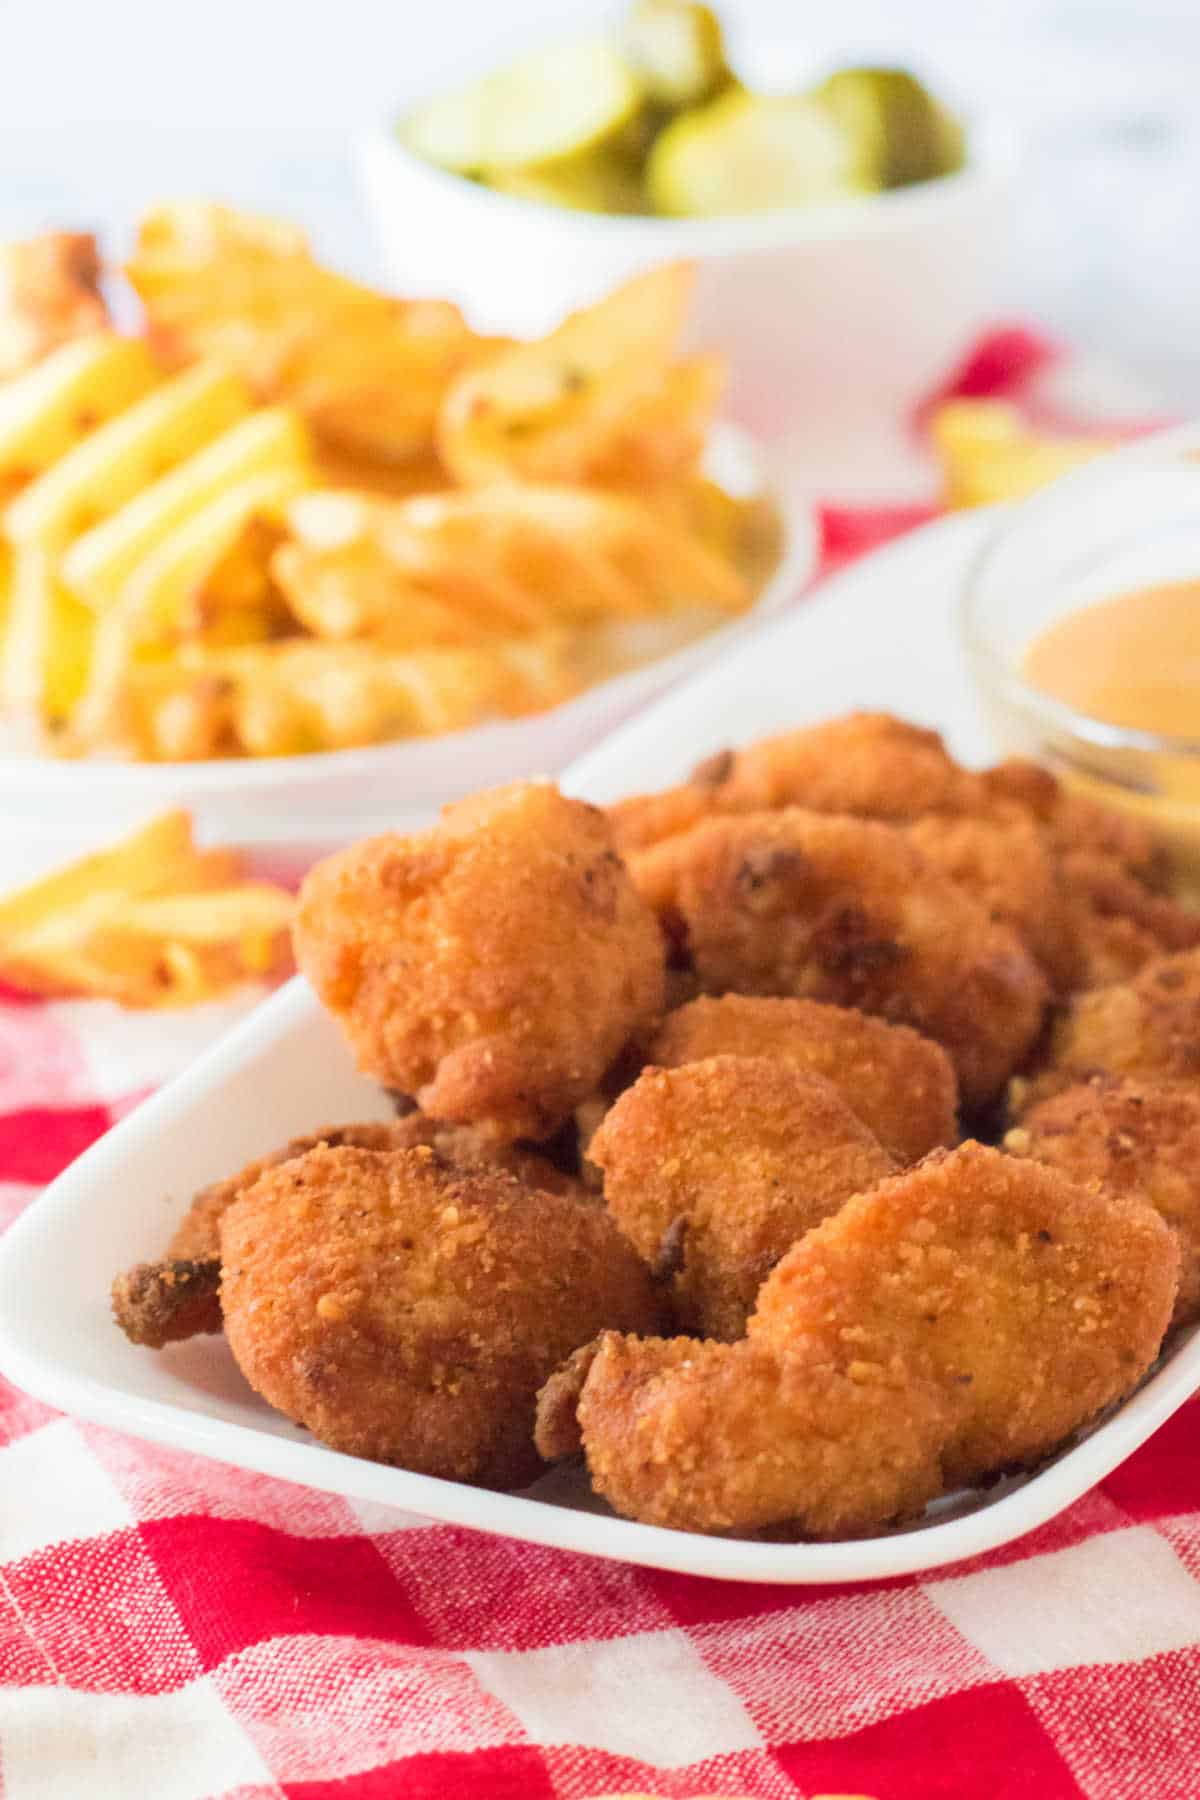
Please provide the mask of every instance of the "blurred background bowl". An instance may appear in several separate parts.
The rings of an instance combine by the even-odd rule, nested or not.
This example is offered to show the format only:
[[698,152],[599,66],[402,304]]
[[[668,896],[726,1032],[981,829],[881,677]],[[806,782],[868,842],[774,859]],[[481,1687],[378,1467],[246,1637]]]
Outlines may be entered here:
[[690,346],[719,349],[731,362],[727,415],[785,457],[794,476],[843,491],[869,491],[893,474],[896,439],[910,432],[914,411],[992,319],[997,273],[1005,254],[1015,156],[1002,130],[970,128],[966,167],[954,175],[833,205],[736,217],[695,220],[597,215],[516,199],[430,165],[406,149],[393,131],[371,133],[359,141],[359,165],[387,279],[401,292],[451,297],[484,329],[519,335],[538,333],[640,269],[679,257],[695,260],[698,276],[688,335]]

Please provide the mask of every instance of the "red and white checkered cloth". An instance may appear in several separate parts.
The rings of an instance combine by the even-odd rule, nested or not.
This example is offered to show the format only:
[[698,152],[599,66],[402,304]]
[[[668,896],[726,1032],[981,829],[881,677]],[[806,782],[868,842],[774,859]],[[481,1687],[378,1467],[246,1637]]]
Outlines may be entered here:
[[[869,1795],[886,1800],[1188,1800],[1200,1795],[1200,1408],[1194,1401],[1119,1471],[1054,1523],[1001,1552],[921,1578],[829,1589],[746,1586],[647,1572],[409,1519],[164,1450],[57,1415],[0,1382],[0,1791],[6,1800],[581,1800],[618,1791],[759,1796]],[[252,999],[165,1017],[123,1014],[105,1003],[37,1003],[0,991],[0,1227],[128,1107],[184,1065]],[[959,390],[1011,393],[1062,417],[1062,367],[1039,340],[1011,332],[988,341],[959,378]],[[925,508],[826,511],[827,560],[837,561],[927,515]]]

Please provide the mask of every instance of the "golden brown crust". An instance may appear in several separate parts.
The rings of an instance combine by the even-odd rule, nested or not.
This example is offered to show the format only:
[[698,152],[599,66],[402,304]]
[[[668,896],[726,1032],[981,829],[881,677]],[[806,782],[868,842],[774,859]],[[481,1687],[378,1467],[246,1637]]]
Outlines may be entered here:
[[616,1101],[590,1145],[589,1158],[604,1170],[605,1203],[615,1221],[646,1262],[669,1280],[681,1327],[705,1337],[731,1342],[742,1335],[760,1285],[795,1241],[849,1198],[891,1173],[895,1164],[831,1083],[767,1058],[721,1056],[673,1069],[650,1068]]
[[683,943],[707,991],[796,996],[850,1006],[914,1028],[941,1044],[954,1064],[965,1106],[983,1106],[995,1096],[1037,1037],[1046,999],[1046,982],[1022,943],[920,855],[902,831],[881,823],[794,810],[713,820],[630,859],[631,874],[645,899],[662,916],[667,933]]
[[941,1047],[919,1033],[849,1008],[800,999],[729,994],[719,998],[702,997],[668,1014],[649,1047],[648,1061],[662,1067],[675,1067],[716,1055],[767,1056],[832,1082],[852,1109],[901,1165],[918,1160],[931,1149],[956,1142],[957,1086],[951,1062]]
[[1056,1169],[1085,1188],[1146,1200],[1176,1233],[1181,1253],[1180,1281],[1172,1323],[1179,1326],[1200,1317],[1200,1091],[1175,1084],[1097,1077],[1035,1105],[1005,1139],[1005,1148],[1012,1154],[1031,1157]]
[[1015,804],[1045,829],[1052,848],[1058,853],[1089,852],[1116,860],[1129,874],[1157,889],[1166,885],[1170,863],[1164,846],[1150,827],[1129,813],[1105,806],[1064,786],[1050,770],[1026,759],[1012,758],[982,772],[979,779],[988,801],[1004,807]]
[[341,1022],[366,1072],[416,1098],[427,1115],[474,1126],[501,1141],[549,1136],[592,1091],[628,1038],[663,1010],[664,957],[661,937],[614,851],[603,814],[543,783],[519,783],[446,809],[439,827],[413,837],[388,836],[358,844],[316,865],[302,888],[295,935],[298,960],[323,1002]]
[[1015,1083],[1010,1104],[1017,1115],[1039,1100],[1099,1073],[1148,1079],[1177,1080],[1200,1087],[1200,951],[1189,951],[1155,959],[1132,980],[1078,994],[1054,1025],[1044,1062],[1032,1080]]
[[796,1244],[763,1287],[750,1328],[750,1339],[778,1346],[800,1338],[811,1341],[838,1367],[903,1365],[936,1381],[957,1405],[957,1422],[942,1455],[947,1481],[969,1482],[1003,1468],[1035,1461],[1132,1389],[1156,1357],[1174,1305],[1179,1266],[1176,1241],[1148,1204],[1079,1188],[1058,1171],[969,1142],[953,1152],[935,1152],[921,1164],[855,1199]]
[[654,1331],[661,1314],[648,1274],[603,1212],[566,1197],[530,1190],[503,1172],[454,1169],[427,1148],[389,1152],[321,1148],[267,1171],[222,1217],[222,1300],[227,1338],[244,1375],[266,1400],[336,1449],[447,1478],[515,1486],[538,1472],[532,1435],[536,1392],[559,1362],[605,1327]]
[[651,1524],[698,1532],[743,1534],[767,1529],[818,1538],[850,1537],[918,1512],[941,1488],[937,1449],[950,1418],[935,1384],[875,1370],[862,1379],[848,1375],[802,1346],[782,1356],[759,1343],[713,1344],[690,1339],[640,1340],[605,1333],[588,1367],[577,1412],[592,1483],[617,1511]]
[[215,1259],[200,1260],[176,1258],[155,1263],[141,1263],[113,1279],[111,1294],[114,1319],[132,1343],[159,1350],[168,1343],[207,1333],[218,1333],[223,1329],[219,1296],[221,1264]]
[[1113,856],[1087,849],[1062,854],[1059,866],[1076,915],[1076,930],[1084,960],[1077,987],[1092,988],[1133,978],[1157,957],[1200,946],[1200,914],[1172,898],[1149,888]]
[[1029,950],[1045,974],[1053,994],[1066,995],[1079,985],[1085,971],[1074,906],[1041,831],[1029,820],[930,816],[911,824],[907,835],[926,859],[983,906],[993,921],[1010,927]]

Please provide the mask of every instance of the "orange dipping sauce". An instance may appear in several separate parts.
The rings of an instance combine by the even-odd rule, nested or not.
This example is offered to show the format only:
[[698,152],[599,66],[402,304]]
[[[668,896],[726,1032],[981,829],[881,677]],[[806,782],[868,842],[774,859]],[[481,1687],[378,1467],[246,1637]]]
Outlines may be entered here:
[[1090,717],[1109,724],[1161,734],[1200,739],[1200,578],[1154,585],[1093,604],[1060,618],[1034,641],[1025,655],[1024,674],[1033,686]]

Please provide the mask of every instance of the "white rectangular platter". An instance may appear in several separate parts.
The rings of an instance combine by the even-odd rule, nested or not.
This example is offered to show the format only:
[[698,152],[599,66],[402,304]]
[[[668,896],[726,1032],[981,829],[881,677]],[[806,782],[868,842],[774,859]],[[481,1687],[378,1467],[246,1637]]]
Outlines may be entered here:
[[[126,1119],[66,1172],[0,1241],[0,1367],[8,1378],[52,1405],[113,1427],[265,1473],[413,1514],[572,1550],[699,1575],[764,1582],[819,1583],[881,1578],[942,1565],[999,1546],[1053,1517],[1118,1465],[1200,1385],[1200,1336],[1177,1341],[1148,1382],[1104,1423],[1041,1470],[981,1492],[951,1496],[914,1527],[869,1539],[831,1544],[781,1544],[692,1536],[617,1519],[591,1497],[581,1477],[554,1473],[525,1495],[495,1494],[328,1451],[268,1409],[245,1385],[221,1339],[201,1338],[157,1354],[129,1345],[110,1321],[107,1289],[115,1270],[157,1253],[193,1190],[292,1136],[327,1122],[389,1115],[383,1095],[356,1072],[335,1026],[322,1015],[305,984],[296,980],[183,1075]],[[972,518],[937,525],[857,566],[724,663],[671,694],[574,767],[566,786],[600,800],[670,780],[718,745],[861,706],[882,706],[943,727],[967,760],[988,755],[958,654],[951,612],[982,523]]]

